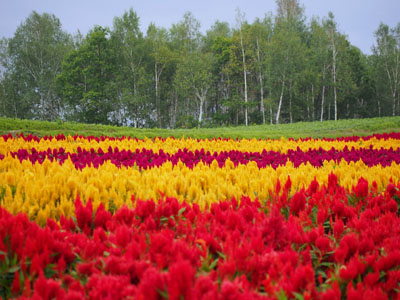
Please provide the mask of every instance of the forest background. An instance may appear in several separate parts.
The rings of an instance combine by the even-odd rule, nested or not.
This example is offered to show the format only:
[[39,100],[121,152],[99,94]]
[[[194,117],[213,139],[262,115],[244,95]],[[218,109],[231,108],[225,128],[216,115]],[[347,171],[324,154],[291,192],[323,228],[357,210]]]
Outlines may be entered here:
[[0,39],[0,116],[24,119],[77,122],[153,128],[176,128],[213,127],[233,125],[269,124],[392,116],[400,115],[400,22],[392,28],[382,22],[375,32],[376,42],[369,56],[349,42],[345,34],[338,31],[338,25],[332,12],[325,17],[307,20],[302,5],[296,0],[276,0],[277,10],[249,23],[240,9],[236,10],[236,24],[232,26],[225,22],[217,22],[202,35],[199,21],[188,11],[179,22],[167,29],[150,24],[145,33],[140,31],[138,14],[131,8],[121,16],[115,17],[112,28],[95,26],[84,36],[78,33],[73,35],[63,30],[60,20],[53,14],[33,12],[17,29],[13,37]]

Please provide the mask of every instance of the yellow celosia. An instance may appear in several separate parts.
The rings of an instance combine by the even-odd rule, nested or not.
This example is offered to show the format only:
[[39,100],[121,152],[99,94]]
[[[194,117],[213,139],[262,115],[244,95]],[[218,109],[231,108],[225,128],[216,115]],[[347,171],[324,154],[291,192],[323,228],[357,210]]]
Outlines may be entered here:
[[76,169],[73,163],[68,159],[62,166],[57,162],[51,162],[47,161],[42,164],[32,164],[28,161],[21,162],[7,155],[0,163],[0,187],[3,191],[0,205],[13,213],[24,212],[32,219],[36,220],[40,224],[44,224],[48,216],[57,219],[62,215],[69,216],[74,212],[74,201],[78,193],[85,203],[91,197],[95,209],[102,202],[108,210],[113,210],[125,204],[132,208],[131,196],[144,200],[151,199],[156,200],[163,196],[175,197],[180,201],[186,201],[190,203],[196,203],[203,209],[210,206],[214,202],[234,197],[239,200],[243,194],[253,199],[257,197],[262,201],[268,201],[270,193],[274,191],[278,178],[283,185],[290,174],[292,185],[291,193],[308,186],[315,177],[320,184],[327,184],[328,176],[331,172],[336,174],[341,185],[348,189],[357,184],[358,180],[362,175],[371,184],[375,180],[380,191],[384,190],[391,179],[395,182],[400,181],[400,165],[394,163],[389,167],[374,166],[369,168],[361,161],[348,163],[342,160],[339,164],[332,161],[326,161],[322,167],[316,168],[307,163],[296,168],[289,162],[284,166],[274,169],[270,167],[259,169],[255,162],[235,167],[228,161],[225,167],[219,168],[216,160],[209,166],[200,163],[191,169],[182,163],[178,163],[174,168],[170,161],[157,168],[152,168],[141,172],[135,168],[118,168],[109,161],[98,168],[88,167],[81,171]]
[[73,139],[69,135],[65,140],[59,141],[53,139],[27,142],[20,138],[13,139],[6,141],[0,137],[0,154],[5,155],[23,149],[30,151],[33,147],[38,151],[46,151],[49,149],[64,148],[66,152],[76,153],[78,148],[89,150],[93,148],[97,151],[100,147],[106,153],[109,147],[134,151],[137,149],[150,149],[156,152],[162,150],[167,153],[173,154],[185,148],[191,151],[202,150],[211,152],[209,153],[234,150],[252,152],[261,152],[264,150],[285,153],[290,149],[294,150],[299,147],[302,151],[306,151],[310,149],[320,149],[329,150],[333,147],[337,150],[342,150],[346,145],[350,150],[353,146],[356,149],[372,147],[374,149],[382,149],[399,148],[398,140],[392,139],[382,139],[372,138],[366,141],[361,140],[352,142],[337,141],[327,141],[316,139],[294,141],[283,138],[276,140],[258,140],[254,139],[232,140],[200,140],[188,138],[175,139],[171,138],[164,139],[146,139],[140,140],[128,139],[113,141],[108,139],[99,142],[82,138]]

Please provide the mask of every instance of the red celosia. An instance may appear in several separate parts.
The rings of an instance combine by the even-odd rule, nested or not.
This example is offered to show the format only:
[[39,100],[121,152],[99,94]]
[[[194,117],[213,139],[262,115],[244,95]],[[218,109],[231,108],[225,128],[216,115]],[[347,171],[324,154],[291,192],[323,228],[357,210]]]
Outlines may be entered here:
[[320,236],[316,239],[315,244],[315,245],[323,254],[327,252],[331,251],[331,242],[329,238],[325,236]]
[[111,213],[105,210],[103,203],[101,203],[97,209],[96,213],[95,214],[95,219],[94,221],[95,227],[101,227],[105,228],[106,223],[111,219]]
[[21,286],[20,283],[20,278],[19,273],[17,270],[14,274],[14,277],[11,288],[11,292],[14,294],[18,294],[20,291]]
[[165,298],[162,296],[166,291],[166,281],[165,277],[158,271],[154,268],[148,268],[144,274],[142,278],[138,287],[138,291],[137,300],[156,300]]
[[334,224],[333,229],[334,236],[336,240],[340,240],[339,239],[342,234],[344,230],[344,224],[341,218],[338,218]]
[[181,260],[176,262],[170,266],[169,270],[167,290],[168,290],[168,299],[174,300],[185,299],[189,300],[193,298],[193,287],[195,271],[192,266],[188,261]]
[[358,182],[357,186],[355,188],[355,194],[357,198],[365,198],[368,194],[368,181],[367,181],[362,177],[361,177]]
[[92,203],[90,197],[89,199],[86,205],[87,206],[83,206],[78,195],[75,202],[75,210],[77,222],[78,227],[86,234],[90,234],[91,233],[93,218],[93,214]]
[[296,192],[290,200],[289,207],[290,207],[290,211],[295,215],[298,216],[299,212],[305,209],[306,203],[306,197],[303,190],[299,192]]
[[[288,195],[280,194],[281,202],[266,203],[243,197],[239,203],[234,199],[213,204],[211,208],[201,211],[197,205],[190,206],[166,197],[156,202],[137,201],[135,210],[123,206],[112,215],[101,206],[93,213],[90,202],[84,206],[78,198],[76,203],[77,227],[72,220],[61,216],[59,225],[51,219],[43,229],[20,214],[15,217],[0,207],[0,263],[4,264],[6,259],[20,269],[7,282],[13,290],[5,297],[38,298],[98,299],[113,298],[156,299],[168,298],[219,299],[224,298],[255,299],[278,296],[280,292],[291,298],[296,292],[306,299],[340,299],[342,291],[348,299],[390,298],[395,299],[400,278],[400,219],[397,213],[396,195],[398,184],[381,195],[361,189],[362,181],[354,191],[358,198],[355,203],[346,202],[348,192],[336,183],[325,186],[309,188],[300,191],[288,202]],[[287,215],[286,201],[292,214]],[[44,272],[52,277],[46,280]]]
[[61,287],[59,283],[52,279],[46,279],[44,276],[43,272],[41,272],[39,278],[36,282],[34,286],[34,293],[42,299],[44,300],[59,299],[63,299],[63,297],[65,293],[63,289],[61,289]]

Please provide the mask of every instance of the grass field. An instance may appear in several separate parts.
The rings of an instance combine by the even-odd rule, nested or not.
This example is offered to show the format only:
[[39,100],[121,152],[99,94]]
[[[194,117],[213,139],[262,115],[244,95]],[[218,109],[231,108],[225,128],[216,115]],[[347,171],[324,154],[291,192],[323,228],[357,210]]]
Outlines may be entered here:
[[33,134],[38,136],[62,134],[69,135],[100,136],[102,135],[113,136],[130,136],[140,138],[166,137],[171,136],[178,137],[209,138],[217,137],[228,138],[278,138],[283,137],[290,138],[312,137],[316,138],[329,137],[351,136],[354,135],[363,136],[375,133],[392,132],[400,132],[400,117],[385,117],[383,118],[357,119],[317,122],[302,122],[290,124],[272,125],[256,125],[248,126],[190,129],[138,129],[130,127],[122,127],[92,124],[86,124],[67,122],[55,122],[24,120],[5,118],[0,118],[0,134],[16,133]]

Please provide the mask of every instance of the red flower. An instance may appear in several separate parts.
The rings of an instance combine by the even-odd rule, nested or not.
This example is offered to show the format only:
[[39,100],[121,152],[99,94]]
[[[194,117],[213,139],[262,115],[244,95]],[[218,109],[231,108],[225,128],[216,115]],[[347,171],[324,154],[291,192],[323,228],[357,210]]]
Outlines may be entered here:
[[155,268],[151,267],[146,270],[142,278],[138,287],[138,295],[137,299],[142,300],[151,300],[164,299],[160,294],[165,292],[165,279]]
[[293,214],[294,215],[298,216],[299,212],[305,209],[306,203],[306,198],[303,190],[299,192],[296,192],[290,200],[289,206],[290,208],[290,210]]
[[314,288],[315,282],[314,278],[315,278],[313,269],[311,264],[309,264],[305,266],[299,266],[292,275],[290,279],[292,283],[294,293],[295,292],[301,292],[304,290],[310,291]]
[[386,192],[391,196],[389,197],[393,197],[396,194],[397,190],[396,186],[394,184],[390,183],[391,184],[388,184],[386,188]]
[[338,284],[336,281],[332,284],[332,288],[327,290],[321,294],[320,299],[323,300],[340,300],[341,298],[341,292]]
[[20,278],[19,273],[17,270],[14,274],[14,277],[12,285],[11,290],[13,294],[18,294],[20,290]]
[[390,199],[388,203],[386,204],[385,209],[393,213],[396,213],[398,209],[398,207],[397,203],[394,199]]
[[85,207],[82,204],[78,195],[75,202],[75,212],[78,226],[85,234],[90,235],[90,233],[93,221],[93,212],[92,203],[90,197]]
[[329,214],[326,208],[324,207],[325,208],[320,207],[318,210],[317,217],[317,221],[318,225],[323,225],[327,218],[328,218]]
[[308,189],[307,190],[307,194],[311,195],[317,192],[319,188],[319,184],[315,177],[314,178],[311,182]]
[[95,216],[95,227],[101,227],[105,228],[107,221],[111,219],[111,213],[105,210],[103,203],[101,203],[97,209]]
[[330,173],[328,177],[328,189],[336,189],[338,182],[337,176],[334,173]]
[[177,262],[170,266],[169,270],[168,279],[168,293],[169,299],[173,300],[186,299],[188,300],[193,299],[193,286],[195,271],[192,266],[188,261],[183,260]]
[[365,198],[368,194],[368,181],[361,177],[358,182],[357,186],[355,188],[355,193],[357,198]]
[[78,274],[89,276],[91,276],[93,274],[94,270],[93,264],[89,262],[90,263],[81,263],[76,266]]
[[217,300],[218,298],[218,289],[217,285],[213,283],[213,282],[209,276],[202,275],[200,276],[199,276],[196,282],[194,290],[194,298],[200,300],[204,299],[205,300]]
[[352,282],[349,282],[347,286],[347,299],[350,300],[363,300],[363,292],[362,287],[360,283],[357,284],[356,289],[353,286]]
[[336,240],[340,240],[339,239],[344,230],[344,224],[341,218],[339,218],[339,219],[335,221],[333,228],[334,238],[335,236]]
[[61,288],[59,283],[52,279],[46,279],[44,276],[43,272],[41,272],[39,277],[34,286],[34,293],[41,297],[41,299],[46,300],[50,300],[55,298],[58,299],[62,299],[64,292]]
[[373,272],[375,273],[370,273],[365,276],[363,281],[365,282],[366,286],[371,287],[372,287],[379,281],[380,277],[380,276],[379,272]]
[[128,244],[130,241],[132,236],[131,231],[126,225],[122,225],[118,227],[115,233],[116,241],[119,247],[120,246],[121,248],[125,248]]
[[322,253],[325,253],[331,251],[331,244],[329,238],[325,236],[319,236],[316,240],[315,244],[318,249],[320,249]]
[[350,281],[357,277],[359,275],[363,274],[365,270],[365,265],[360,261],[358,257],[354,257],[345,267],[340,270],[340,277],[346,281]]
[[222,282],[221,289],[221,299],[232,300],[241,299],[240,294],[240,292],[237,286],[233,283],[226,280]]

